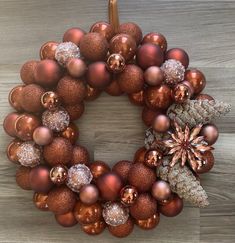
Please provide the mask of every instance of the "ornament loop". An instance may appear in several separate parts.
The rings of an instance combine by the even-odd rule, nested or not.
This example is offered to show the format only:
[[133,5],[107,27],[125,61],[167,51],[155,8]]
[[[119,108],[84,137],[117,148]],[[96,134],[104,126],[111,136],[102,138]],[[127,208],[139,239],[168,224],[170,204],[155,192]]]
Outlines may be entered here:
[[112,26],[113,26],[115,33],[117,33],[119,28],[119,22],[118,5],[117,0],[109,0],[109,21]]

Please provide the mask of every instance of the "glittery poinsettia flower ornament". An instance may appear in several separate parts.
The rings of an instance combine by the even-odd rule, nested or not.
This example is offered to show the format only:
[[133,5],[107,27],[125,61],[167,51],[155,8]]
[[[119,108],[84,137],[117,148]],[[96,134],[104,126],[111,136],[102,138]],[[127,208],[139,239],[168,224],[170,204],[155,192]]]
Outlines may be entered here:
[[190,130],[187,124],[183,130],[175,120],[174,123],[174,132],[170,132],[171,138],[163,142],[166,148],[169,148],[168,155],[173,155],[169,166],[173,167],[176,163],[180,163],[182,167],[188,162],[190,167],[195,171],[201,168],[203,164],[203,154],[207,151],[214,149],[205,142],[204,137],[199,135],[203,125],[199,124]]

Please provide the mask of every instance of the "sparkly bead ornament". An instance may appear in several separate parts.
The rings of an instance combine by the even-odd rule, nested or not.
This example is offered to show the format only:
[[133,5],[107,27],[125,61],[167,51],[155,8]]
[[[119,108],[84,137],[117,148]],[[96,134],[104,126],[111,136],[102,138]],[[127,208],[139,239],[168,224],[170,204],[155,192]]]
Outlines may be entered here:
[[[215,163],[212,145],[218,140],[219,132],[214,123],[216,119],[227,114],[232,109],[229,104],[217,100],[208,94],[201,93],[206,85],[206,77],[200,70],[188,67],[189,57],[186,51],[180,48],[167,49],[168,44],[165,36],[157,32],[148,33],[144,37],[140,26],[135,23],[119,23],[117,0],[109,0],[109,22],[99,21],[92,25],[88,33],[78,27],[69,28],[62,37],[63,42],[49,41],[43,44],[39,51],[40,60],[30,60],[24,63],[20,71],[20,76],[23,83],[12,88],[8,97],[9,104],[16,111],[7,115],[3,123],[4,130],[13,139],[7,147],[7,156],[10,161],[20,166],[16,173],[16,182],[22,190],[34,190],[33,203],[39,210],[52,212],[57,223],[64,227],[71,227],[80,224],[81,230],[90,235],[99,235],[107,227],[110,234],[119,238],[128,236],[133,230],[135,224],[145,230],[153,229],[159,224],[160,214],[170,217],[176,216],[182,211],[184,200],[201,209],[209,205],[208,197],[198,176],[211,170]],[[95,101],[103,91],[112,96],[126,95],[132,104],[143,107],[141,117],[144,124],[148,127],[144,141],[145,146],[138,149],[133,156],[133,161],[123,160],[116,162],[112,168],[105,162],[98,160],[93,161],[87,149],[81,144],[76,144],[80,133],[74,121],[78,119],[84,114],[86,102]]]

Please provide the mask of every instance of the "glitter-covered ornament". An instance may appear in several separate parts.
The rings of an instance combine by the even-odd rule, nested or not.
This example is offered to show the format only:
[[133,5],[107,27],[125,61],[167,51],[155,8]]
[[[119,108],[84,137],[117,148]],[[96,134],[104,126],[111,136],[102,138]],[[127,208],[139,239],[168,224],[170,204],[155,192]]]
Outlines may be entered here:
[[58,132],[65,130],[68,126],[70,122],[70,118],[68,112],[62,108],[59,108],[53,111],[47,110],[42,114],[42,121],[43,125],[49,128],[53,131]]
[[18,149],[17,152],[18,161],[19,161],[21,165],[28,167],[33,167],[39,164],[40,164],[41,154],[41,150],[32,142],[25,142],[21,144]]
[[103,212],[102,214],[104,219],[107,224],[113,226],[117,226],[123,224],[128,220],[129,216],[129,210],[122,205],[123,204],[118,203],[114,202],[116,203],[107,202],[104,206]]
[[83,164],[77,164],[73,166],[68,170],[68,174],[67,185],[68,187],[75,192],[79,192],[82,186],[90,183],[93,177],[89,168]]
[[172,59],[168,59],[170,60],[165,61],[161,67],[162,72],[163,70],[164,75],[165,83],[169,85],[174,85],[184,80],[185,69],[183,65],[179,61]]
[[55,54],[55,58],[62,66],[66,66],[65,65],[69,58],[80,58],[80,52],[79,47],[75,44],[71,42],[64,42],[60,44],[59,44],[56,50]]

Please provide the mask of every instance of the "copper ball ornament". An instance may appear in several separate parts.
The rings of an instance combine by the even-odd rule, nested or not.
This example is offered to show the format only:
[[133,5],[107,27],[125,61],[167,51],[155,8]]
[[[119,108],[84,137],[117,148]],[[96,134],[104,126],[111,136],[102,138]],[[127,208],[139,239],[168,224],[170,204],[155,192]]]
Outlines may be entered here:
[[79,193],[79,197],[82,203],[86,204],[87,205],[91,205],[97,202],[97,201],[99,197],[99,192],[96,186],[92,184],[87,184],[89,185],[84,185],[81,189]]
[[19,164],[17,153],[18,149],[22,143],[23,142],[17,139],[13,139],[15,140],[11,141],[7,147],[7,156],[10,161],[16,164]]
[[209,100],[209,101],[213,100],[214,102],[214,98],[211,96],[207,94],[198,94],[195,98],[195,100]]
[[144,85],[144,74],[141,68],[136,65],[130,64],[128,65],[127,65],[123,72],[118,75],[117,78],[118,83],[122,91],[123,91],[128,94],[135,93],[136,93],[142,90]]
[[205,88],[206,84],[206,79],[203,73],[200,71],[196,69],[190,69],[185,72],[185,81],[186,79],[189,83],[190,82],[194,89],[194,93],[195,95],[198,94]]
[[34,77],[35,72],[35,68],[36,69],[39,62],[34,60],[30,60],[32,61],[28,61],[21,67],[20,74],[21,80],[26,84],[31,84],[36,82],[35,75]]
[[66,63],[66,67],[68,71],[69,74],[73,77],[78,78],[83,77],[87,70],[87,67],[85,63],[82,59],[78,58],[70,58]]
[[64,227],[72,227],[76,225],[78,223],[73,213],[74,212],[67,212],[69,213],[61,214],[55,214],[55,218],[58,224]]
[[80,45],[80,51],[82,56],[86,59],[93,62],[99,61],[103,61],[105,59],[108,52],[108,43],[105,37],[102,35],[98,33],[92,32],[94,33],[89,33],[85,35],[81,38]]
[[105,92],[112,96],[120,96],[124,93],[121,89],[116,79],[112,79],[111,83],[105,88]]
[[25,85],[19,85],[15,87],[10,91],[8,98],[9,104],[17,111],[23,111],[23,109],[21,105],[21,97],[24,86]]
[[53,137],[53,132],[48,128],[44,126],[40,126],[36,128],[33,133],[33,139],[35,143],[41,146],[48,145],[51,141],[52,143]]
[[132,186],[128,185],[124,187],[120,192],[120,199],[121,203],[125,205],[126,206],[130,206],[134,204],[138,197],[138,192],[136,188]]
[[90,235],[97,235],[102,233],[106,227],[106,223],[102,220],[91,224],[82,225],[81,227],[84,232]]
[[145,106],[142,111],[142,119],[144,123],[147,127],[150,127],[152,125],[155,118],[160,112],[161,111],[155,111]]
[[204,136],[204,141],[208,143],[208,145],[213,145],[217,140],[219,136],[219,132],[217,127],[215,125],[211,124],[207,124],[203,126],[201,131],[200,134],[200,135]]
[[144,192],[148,191],[156,180],[156,175],[154,171],[150,168],[146,166],[142,163],[136,163],[132,165],[129,171],[128,178],[128,180],[129,184],[135,187],[136,187],[139,192]]
[[79,201],[78,201],[75,206],[74,209],[74,215],[77,221],[81,224],[89,224],[97,222],[101,220],[102,216],[102,207],[100,203],[96,203],[89,205],[87,205]]
[[166,200],[170,197],[172,192],[171,191],[170,186],[167,182],[160,180],[158,181],[156,181],[153,185],[151,191],[152,195],[155,199],[160,201],[165,200]]
[[160,219],[160,217],[159,213],[157,213],[155,214],[149,218],[148,219],[140,220],[135,220],[136,225],[140,227],[141,229],[148,230],[154,229],[159,223]]
[[40,49],[39,55],[40,55],[41,60],[48,59],[55,60],[55,56],[56,48],[58,47],[59,43],[54,41],[49,41],[45,43],[44,43]]
[[124,57],[123,57],[119,54],[114,53],[109,56],[107,60],[107,64],[108,70],[114,73],[118,73],[122,72],[125,68],[126,64],[125,66],[125,61]]
[[156,132],[163,133],[168,131],[170,127],[170,120],[168,116],[163,114],[158,114],[154,119],[152,125],[153,128]]
[[115,201],[118,197],[121,189],[123,185],[122,182],[121,178],[115,173],[111,172],[104,174],[97,179],[96,184],[100,192],[101,198],[107,201]]
[[145,44],[140,47],[139,47],[137,51],[136,58],[138,64],[141,68],[145,70],[150,67],[152,66],[156,66],[160,67],[162,64],[164,60],[164,55],[162,49],[157,45],[149,44]]
[[77,124],[71,123],[70,123],[68,127],[63,131],[59,133],[59,136],[64,138],[70,141],[71,144],[75,144],[79,136],[79,131],[76,125]]
[[113,166],[112,171],[114,172],[121,178],[123,182],[126,182],[127,180],[129,171],[132,165],[132,162],[131,161],[123,160],[118,162]]
[[44,211],[48,211],[49,210],[48,208],[47,201],[48,195],[45,193],[41,193],[35,192],[33,196],[33,202],[37,209]]
[[158,87],[148,87],[145,91],[145,102],[148,107],[149,108],[153,110],[164,110],[168,108],[172,103],[173,102],[172,97],[172,92],[170,88],[166,85],[162,84],[164,85],[162,85]]
[[152,32],[147,34],[146,34],[143,39],[142,44],[151,43],[149,44],[154,44],[160,46],[160,47],[164,53],[167,49],[167,42],[166,38],[160,33]]
[[183,49],[179,48],[173,48],[169,50],[166,53],[165,59],[167,60],[172,59],[174,59],[181,62],[184,67],[187,68],[189,64],[189,57],[188,55]]
[[72,156],[72,152],[73,148],[71,144],[67,139],[59,137],[57,137],[53,139],[53,140],[50,144],[45,146],[43,150],[43,156],[47,163],[51,166],[55,166],[59,164],[65,165],[69,163],[71,160]]
[[155,200],[151,195],[147,193],[142,193],[144,194],[140,194],[135,202],[130,208],[130,213],[132,217],[138,220],[145,220],[153,216],[157,211],[157,204]]
[[100,90],[96,88],[91,87],[89,84],[86,84],[86,88],[87,90],[85,98],[85,101],[93,101],[99,97],[101,93],[101,90]]
[[48,194],[47,202],[49,210],[56,214],[64,214],[72,211],[76,203],[76,196],[67,186],[61,185],[63,186],[53,188]]
[[159,86],[163,83],[164,77],[164,75],[162,71],[159,67],[155,66],[150,66],[152,67],[147,68],[144,74],[144,78],[146,83],[151,86]]
[[31,168],[29,167],[20,166],[16,172],[16,182],[18,186],[24,190],[31,190],[32,188],[31,189],[30,178],[30,174]]
[[59,96],[56,92],[52,91],[48,91],[44,93],[41,97],[41,102],[42,106],[46,109],[53,110],[57,108],[58,108],[61,103],[61,100]]
[[210,171],[213,168],[214,164],[214,156],[212,152],[210,151],[206,151],[203,155],[203,159],[202,166],[195,171],[199,174],[201,174],[206,173]]
[[85,110],[85,107],[84,102],[80,102],[80,103],[73,105],[65,105],[64,107],[68,114],[69,114],[70,120],[70,121],[74,121],[79,119],[83,114]]
[[96,181],[98,178],[107,173],[110,172],[110,168],[105,162],[101,161],[93,161],[95,162],[91,163],[89,167],[91,172],[93,176],[93,180]]
[[186,85],[182,83],[177,84],[174,88],[173,93],[173,97],[175,102],[181,104],[181,103],[185,103],[186,101],[190,99],[192,94],[190,88]]
[[142,90],[136,93],[129,94],[128,97],[131,103],[138,106],[143,106],[145,104],[144,97],[144,90]]
[[133,163],[144,163],[145,159],[145,155],[147,151],[148,150],[144,147],[140,147],[135,153],[133,161],[135,162]]
[[16,122],[20,115],[18,114],[19,113],[13,112],[9,114],[5,117],[5,118],[3,122],[3,126],[4,130],[9,136],[14,137],[17,135],[17,130],[16,132],[15,126]]
[[70,162],[70,164],[71,166],[77,164],[83,164],[88,165],[90,161],[90,158],[88,150],[84,147],[80,145],[75,145],[73,148],[72,152],[72,156]]
[[145,156],[145,160],[144,162],[146,166],[153,168],[161,165],[162,164],[163,156],[162,152],[158,151],[160,150],[154,149],[150,149],[150,150],[146,152]]
[[165,216],[170,217],[174,217],[179,214],[180,214],[183,208],[183,201],[179,196],[175,194],[172,200],[168,203],[164,205],[159,204],[159,206],[158,208],[160,213],[164,215]]
[[113,26],[109,23],[102,21],[98,22],[97,22],[92,25],[90,29],[90,32],[93,32],[98,33],[107,39],[107,41],[110,41],[115,34],[115,32]]
[[109,232],[114,236],[120,238],[127,237],[132,232],[134,228],[134,224],[132,219],[130,217],[125,223],[117,226],[113,226],[109,225],[108,228]]
[[94,88],[102,89],[106,87],[110,84],[111,80],[111,75],[108,71],[106,65],[106,63],[102,62],[97,62],[90,64],[88,67],[86,78],[89,85]]
[[54,166],[50,171],[50,178],[53,183],[57,185],[61,185],[65,183],[67,179],[68,175],[68,171],[66,167],[62,165],[56,165],[58,166]]
[[77,45],[78,47],[80,44],[80,42],[82,38],[85,34],[85,31],[81,30],[83,29],[77,28],[71,28],[69,29],[64,33],[63,38],[63,42],[71,42]]
[[131,60],[134,56],[136,52],[137,47],[135,39],[131,36],[126,34],[117,34],[111,39],[109,49],[110,53],[112,54],[116,53],[122,55],[126,61],[127,62]]

